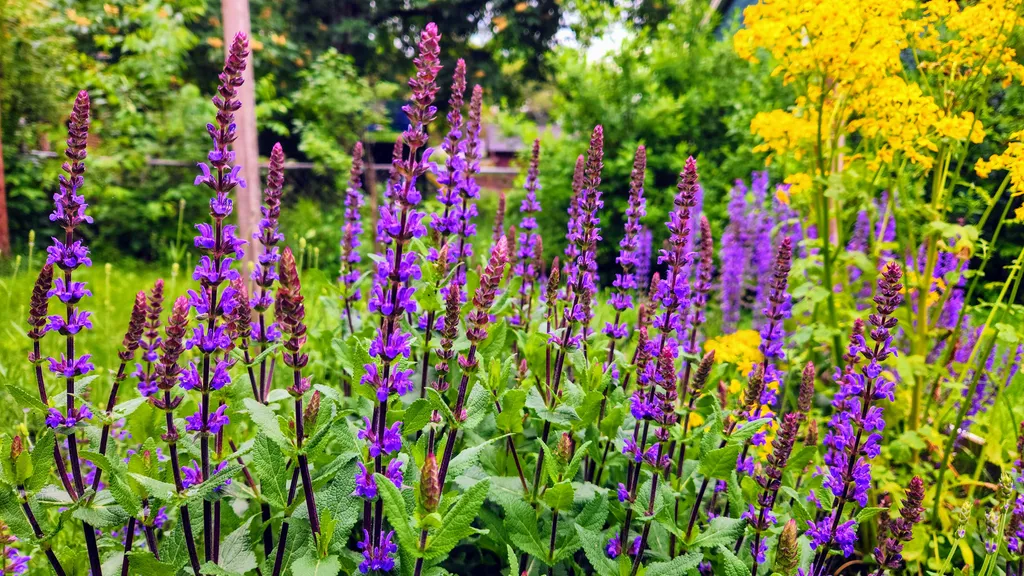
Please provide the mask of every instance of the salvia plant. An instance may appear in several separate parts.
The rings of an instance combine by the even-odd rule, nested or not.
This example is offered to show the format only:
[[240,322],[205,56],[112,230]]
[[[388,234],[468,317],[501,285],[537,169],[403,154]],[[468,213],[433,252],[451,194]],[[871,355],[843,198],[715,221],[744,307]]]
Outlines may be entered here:
[[[1023,252],[1000,285],[995,305],[972,305],[977,263],[962,249],[930,256],[932,242],[899,249],[891,197],[872,202],[850,219],[845,297],[854,297],[841,350],[814,323],[839,285],[822,285],[814,270],[826,230],[806,225],[764,172],[738,182],[725,198],[727,218],[717,233],[705,214],[697,159],[684,158],[664,223],[652,222],[647,213],[647,148],[636,147],[627,190],[604,188],[605,128],[596,125],[575,166],[563,257],[545,261],[543,245],[560,243],[536,222],[543,205],[540,139],[531,145],[518,213],[501,199],[486,253],[474,254],[484,90],[474,85],[466,104],[467,63],[454,62],[444,123],[439,120],[437,96],[446,76],[439,28],[429,23],[419,34],[406,117],[376,215],[365,213],[363,146],[357,143],[345,192],[339,275],[330,287],[302,273],[303,242],[294,255],[281,223],[285,158],[280,144],[272,148],[258,230],[242,239],[231,221],[234,197],[247,188],[232,148],[249,41],[240,33],[229,46],[207,130],[213,144],[194,181],[210,193],[208,217],[195,225],[196,265],[184,295],[160,279],[136,292],[128,317],[102,319],[125,324],[113,366],[97,367],[85,343],[96,319],[90,302],[86,159],[91,109],[88,92],[78,93],[69,121],[66,152],[50,218],[53,239],[27,302],[27,361],[36,389],[7,388],[27,415],[0,444],[0,573],[79,574],[409,574],[414,576],[499,570],[514,574],[702,575],[968,574],[1024,576],[1024,428],[1010,427],[1016,451],[978,437],[978,422],[1008,405],[1022,353],[1009,324],[1022,272]],[[938,372],[925,404],[946,409],[925,436],[901,428],[903,404],[928,363]],[[622,230],[608,230],[605,194],[628,197]],[[947,331],[917,357],[922,317]],[[599,270],[597,248],[610,237],[618,239],[614,270]],[[668,239],[654,246],[654,226]]]

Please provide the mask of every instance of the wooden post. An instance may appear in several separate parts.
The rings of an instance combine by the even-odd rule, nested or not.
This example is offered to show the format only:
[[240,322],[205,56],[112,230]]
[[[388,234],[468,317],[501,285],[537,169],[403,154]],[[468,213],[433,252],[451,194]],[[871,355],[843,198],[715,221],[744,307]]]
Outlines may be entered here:
[[5,174],[5,168],[3,159],[2,128],[0,129],[0,258],[9,258],[11,255],[11,245],[6,197]]
[[[240,238],[252,243],[252,235],[256,232],[260,216],[260,207],[262,199],[259,165],[258,137],[255,108],[255,84],[249,4],[248,0],[222,0],[222,14],[225,50],[230,46],[235,35],[242,31],[250,37],[250,54],[243,76],[244,82],[237,93],[242,107],[236,114],[236,121],[238,136],[233,146],[236,156],[236,163],[242,167],[241,174],[247,183],[246,189],[237,189],[235,205]],[[254,261],[255,250],[247,250],[246,262]]]

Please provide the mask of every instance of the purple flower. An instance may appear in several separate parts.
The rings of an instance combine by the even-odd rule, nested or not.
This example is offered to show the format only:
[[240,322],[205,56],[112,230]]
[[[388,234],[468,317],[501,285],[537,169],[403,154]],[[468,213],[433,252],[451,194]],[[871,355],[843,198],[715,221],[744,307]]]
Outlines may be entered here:
[[624,483],[618,483],[617,491],[617,495],[619,502],[624,502],[630,499],[630,495],[628,490]]
[[47,297],[51,298],[55,296],[65,304],[75,304],[84,297],[92,295],[91,291],[85,288],[86,284],[83,282],[72,281],[68,283],[61,277],[54,278],[54,288],[47,293]]
[[538,263],[542,257],[542,246],[541,237],[537,231],[537,223],[534,215],[541,211],[541,205],[536,194],[541,188],[539,181],[539,166],[540,140],[536,139],[533,144],[530,162],[524,186],[526,196],[520,206],[521,220],[513,274],[522,279],[518,295],[518,309],[510,322],[517,326],[528,326],[529,322],[528,316],[535,286],[540,274]]
[[354,495],[371,501],[377,497],[377,488],[375,480],[372,473],[370,473],[362,462],[357,462],[359,469],[356,473],[355,478],[355,490]]
[[661,347],[674,349],[678,347],[676,341],[670,335],[674,330],[678,337],[684,328],[683,321],[686,308],[689,304],[690,292],[688,269],[692,262],[692,254],[687,248],[691,231],[690,221],[692,208],[696,205],[696,197],[699,186],[696,160],[691,157],[687,161],[684,170],[680,175],[672,213],[667,226],[670,232],[668,246],[660,251],[658,263],[666,266],[666,274],[659,284],[655,298],[664,309],[664,313],[654,319],[653,326],[662,332]]
[[778,389],[782,386],[782,377],[778,371],[775,362],[785,359],[785,354],[782,348],[784,339],[783,323],[790,315],[790,297],[786,290],[792,259],[792,240],[787,236],[780,243],[773,267],[771,278],[767,283],[768,288],[767,299],[763,313],[766,321],[760,328],[761,343],[758,347],[764,358],[763,364],[765,386],[762,393],[761,404],[774,408]]
[[211,354],[219,350],[228,350],[231,346],[231,341],[227,331],[227,327],[223,325],[217,326],[210,332],[204,324],[193,328],[193,337],[187,340],[186,345],[186,349],[198,348],[203,354]]
[[393,556],[398,550],[397,545],[391,542],[395,531],[381,532],[379,538],[379,544],[374,545],[369,532],[364,529],[364,539],[356,544],[362,552],[364,559],[359,565],[360,572],[366,574],[372,571],[389,572],[393,570],[395,565]]
[[838,545],[844,556],[848,557],[853,553],[856,536],[855,520],[850,520],[835,527],[834,536],[830,536],[835,522],[834,513],[817,522],[808,520],[808,529],[806,534],[810,540],[810,548],[815,551],[820,546],[828,546],[830,542]]
[[394,459],[388,464],[385,475],[397,488],[401,489],[404,479],[403,470],[402,470],[404,463],[398,459]]
[[382,438],[378,438],[378,434],[372,427],[369,418],[363,417],[365,428],[358,431],[356,436],[360,439],[366,441],[369,447],[369,453],[370,457],[375,458],[382,454],[391,454],[401,450],[401,421],[396,422],[389,428],[385,428]]
[[[210,414],[207,429],[206,431],[211,434],[218,434],[222,427],[230,423],[229,417],[225,415],[226,405],[222,403],[214,412]],[[197,411],[194,415],[186,418],[186,430],[193,432],[203,432],[203,420],[201,411]]]
[[360,209],[363,205],[362,179],[363,167],[363,147],[361,142],[356,142],[352,152],[352,165],[347,189],[345,195],[345,218],[342,228],[341,251],[341,272],[339,278],[343,288],[342,298],[345,303],[347,313],[351,313],[349,307],[351,302],[358,301],[361,297],[360,291],[353,287],[360,277],[360,273],[356,266],[361,259],[358,249],[361,244],[359,238],[363,231]]
[[72,308],[67,319],[58,315],[53,315],[49,316],[46,328],[47,332],[56,332],[66,336],[72,336],[84,329],[91,329],[93,326],[90,318],[90,312]]
[[88,407],[82,406],[72,410],[66,417],[57,409],[52,407],[49,410],[45,419],[46,424],[51,428],[67,427],[68,428],[74,427],[79,422],[93,418],[92,414]]
[[634,270],[638,266],[639,236],[641,229],[640,221],[646,214],[646,202],[643,188],[646,165],[646,148],[641,145],[637,149],[631,174],[630,189],[626,218],[624,236],[620,243],[620,253],[616,260],[622,269],[621,274],[617,274],[613,283],[614,292],[610,302],[616,313],[615,322],[606,324],[604,333],[613,339],[625,338],[627,331],[625,323],[620,324],[618,320],[622,312],[633,307],[632,294],[638,287]]
[[[867,505],[867,493],[871,483],[870,460],[880,452],[881,432],[885,425],[881,408],[872,404],[883,399],[894,400],[894,383],[882,376],[882,362],[895,353],[890,330],[896,327],[898,321],[893,315],[902,301],[901,268],[894,262],[889,262],[877,282],[878,292],[875,297],[876,312],[870,315],[872,347],[868,346],[858,324],[851,337],[849,361],[844,371],[836,373],[834,378],[840,387],[833,399],[834,412],[828,423],[829,430],[823,439],[826,449],[824,460],[828,468],[824,485],[835,495],[835,506],[840,510],[847,501],[855,501],[862,507]],[[813,536],[817,545],[838,545],[846,556],[850,554],[855,537],[854,520],[836,527],[840,519],[835,519],[830,532]],[[857,371],[857,356],[851,353],[857,353],[868,362]],[[812,529],[819,531],[828,529],[820,524]]]
[[747,229],[746,200],[747,188],[741,180],[737,180],[730,193],[730,200],[728,206],[729,222],[722,237],[721,259],[722,263],[721,284],[723,327],[726,332],[733,331],[739,321],[743,294],[743,279],[746,274],[747,261],[746,240]]
[[66,378],[72,378],[81,376],[95,369],[95,367],[90,361],[91,355],[87,354],[83,355],[76,359],[69,361],[65,355],[61,353],[59,362],[56,358],[49,358],[49,368],[52,373],[60,375]]
[[17,575],[26,573],[28,569],[28,564],[31,557],[27,555],[21,555],[18,550],[9,544],[6,547],[6,557],[3,568],[0,573],[4,575]]

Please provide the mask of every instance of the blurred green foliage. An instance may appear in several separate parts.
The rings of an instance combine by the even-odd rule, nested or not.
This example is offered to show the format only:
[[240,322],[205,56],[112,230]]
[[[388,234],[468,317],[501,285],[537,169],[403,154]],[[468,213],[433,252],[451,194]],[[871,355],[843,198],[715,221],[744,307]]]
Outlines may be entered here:
[[[586,151],[592,126],[603,124],[605,137],[605,168],[602,181],[607,218],[601,224],[606,231],[599,253],[599,265],[612,266],[620,238],[628,196],[629,176],[636,147],[642,143],[647,149],[647,180],[648,214],[644,221],[654,232],[656,249],[668,235],[660,224],[667,220],[679,172],[690,154],[698,159],[704,188],[704,207],[718,236],[725,213],[725,195],[734,179],[764,168],[764,158],[751,152],[750,119],[759,111],[777,106],[782,94],[779,81],[763,69],[749,67],[734,55],[729,40],[720,38],[713,23],[701,24],[708,11],[704,3],[681,3],[656,26],[636,29],[622,44],[598,60],[589,56],[585,48],[560,48],[549,56],[553,72],[550,120],[561,127],[562,135],[542,131],[541,172],[543,212],[538,219],[543,230],[565,229],[575,157]],[[521,116],[506,119],[506,128],[519,132],[527,142],[539,134],[531,119]],[[563,252],[564,245],[545,244],[545,255],[548,259]],[[509,205],[517,208],[521,193]]]

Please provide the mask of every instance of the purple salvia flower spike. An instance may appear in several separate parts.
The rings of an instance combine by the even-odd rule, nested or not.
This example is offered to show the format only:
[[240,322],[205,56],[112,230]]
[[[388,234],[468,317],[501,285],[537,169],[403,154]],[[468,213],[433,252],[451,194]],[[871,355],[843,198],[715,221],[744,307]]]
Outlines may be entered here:
[[519,227],[521,231],[516,248],[516,259],[513,269],[513,276],[522,279],[519,289],[517,311],[510,321],[511,325],[520,326],[529,331],[529,319],[533,296],[540,273],[540,261],[542,257],[542,244],[535,215],[541,211],[541,206],[536,194],[541,188],[539,181],[540,139],[533,141],[529,167],[524,185],[526,196],[520,206],[521,219]]
[[611,340],[609,347],[608,363],[610,364],[614,353],[615,341],[627,336],[628,330],[625,322],[619,322],[622,312],[633,308],[633,294],[638,288],[635,274],[635,270],[639,263],[639,235],[642,229],[640,221],[646,214],[646,201],[644,197],[644,178],[646,167],[646,149],[641,145],[636,150],[631,176],[624,235],[620,243],[620,252],[616,261],[621,267],[621,273],[617,274],[612,285],[614,289],[609,301],[616,312],[614,321],[606,324],[604,332]]
[[344,313],[350,333],[354,331],[352,304],[361,299],[361,292],[355,285],[361,275],[357,266],[361,259],[358,249],[361,245],[360,238],[363,231],[360,209],[364,204],[362,186],[363,162],[364,149],[361,142],[356,142],[352,152],[352,165],[345,197],[345,217],[342,229],[340,274],[339,278],[342,288],[342,300],[344,304]]

